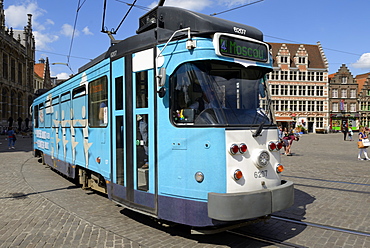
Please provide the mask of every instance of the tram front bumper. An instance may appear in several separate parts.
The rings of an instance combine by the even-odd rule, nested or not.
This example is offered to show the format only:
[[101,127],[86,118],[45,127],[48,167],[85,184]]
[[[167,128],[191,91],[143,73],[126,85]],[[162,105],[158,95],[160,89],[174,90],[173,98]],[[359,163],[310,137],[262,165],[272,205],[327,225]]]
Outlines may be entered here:
[[223,221],[233,221],[256,218],[276,212],[287,208],[293,205],[294,201],[294,187],[293,182],[282,180],[281,185],[267,189],[244,193],[208,193],[208,216],[213,219]]

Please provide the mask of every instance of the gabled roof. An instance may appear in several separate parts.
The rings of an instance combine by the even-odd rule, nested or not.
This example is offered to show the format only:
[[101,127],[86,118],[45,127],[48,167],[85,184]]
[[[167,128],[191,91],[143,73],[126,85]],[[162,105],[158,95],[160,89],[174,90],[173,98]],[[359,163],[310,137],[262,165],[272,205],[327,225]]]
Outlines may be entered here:
[[322,53],[321,53],[319,45],[299,44],[279,43],[269,43],[272,47],[272,53],[274,60],[273,65],[274,67],[278,67],[278,65],[276,59],[275,59],[278,54],[279,51],[284,44],[285,44],[290,54],[290,67],[297,67],[297,66],[294,62],[294,58],[301,45],[303,45],[303,46],[307,53],[308,57],[308,68],[327,69],[326,63],[326,59]]
[[34,71],[39,77],[44,78],[45,64],[46,63],[37,63],[39,64],[34,64]]

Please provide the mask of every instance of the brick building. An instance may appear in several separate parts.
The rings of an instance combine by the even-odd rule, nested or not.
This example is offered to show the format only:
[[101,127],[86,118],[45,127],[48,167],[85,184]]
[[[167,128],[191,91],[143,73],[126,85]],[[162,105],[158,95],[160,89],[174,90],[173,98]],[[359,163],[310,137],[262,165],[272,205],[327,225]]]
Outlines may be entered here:
[[289,127],[302,127],[310,132],[327,132],[329,125],[328,76],[328,63],[320,43],[318,41],[317,45],[301,44],[275,43],[269,43],[272,47],[273,65],[273,71],[268,75],[270,91],[274,107],[275,115],[277,123]]
[[29,107],[32,102],[34,93],[33,84],[34,68],[35,42],[32,30],[32,22],[31,24],[32,15],[28,14],[28,22],[23,30],[16,31],[11,28],[5,28],[5,17],[3,5],[3,1],[0,0],[0,63],[3,63],[0,67],[0,90],[1,94],[0,99],[0,125],[4,127],[8,126],[8,118],[11,117],[16,121],[20,116],[23,120],[27,117],[29,117]]
[[339,131],[344,127],[352,127],[353,130],[357,130],[359,125],[358,124],[359,115],[357,111],[358,109],[358,103],[357,99],[358,91],[358,85],[356,81],[352,75],[347,67],[343,64],[339,69],[337,73],[329,75],[329,102],[330,124],[331,129]]
[[358,85],[358,106],[359,104],[358,111],[358,119],[359,125],[370,127],[370,73],[365,73],[367,74],[356,75],[355,79]]

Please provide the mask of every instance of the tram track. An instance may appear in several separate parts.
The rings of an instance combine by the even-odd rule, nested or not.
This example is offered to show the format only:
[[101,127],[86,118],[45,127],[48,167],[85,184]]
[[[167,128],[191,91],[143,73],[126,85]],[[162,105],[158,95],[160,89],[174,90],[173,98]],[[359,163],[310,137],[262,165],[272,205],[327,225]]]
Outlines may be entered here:
[[[282,217],[274,215],[272,215],[269,217],[273,220],[278,221],[295,224],[309,227],[322,229],[325,230],[329,230],[335,232],[339,232],[344,233],[350,235],[354,235],[368,238],[370,237],[370,233],[356,230],[337,227],[326,225],[319,224],[305,221],[301,221],[289,218]],[[280,247],[289,247],[302,248],[306,246],[278,239],[273,237],[269,237],[265,235],[258,235],[254,233],[250,233],[246,231],[241,228],[233,230],[227,231],[228,233],[243,237],[257,241],[262,242]]]

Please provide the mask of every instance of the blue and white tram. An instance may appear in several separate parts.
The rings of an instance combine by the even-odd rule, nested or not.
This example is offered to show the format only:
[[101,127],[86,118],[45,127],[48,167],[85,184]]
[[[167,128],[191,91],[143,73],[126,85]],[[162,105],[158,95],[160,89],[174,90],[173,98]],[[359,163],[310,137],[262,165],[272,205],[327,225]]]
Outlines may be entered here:
[[140,26],[136,35],[112,45],[109,50],[82,68],[78,74],[35,99],[33,104],[34,132],[34,149],[36,155],[42,156],[44,163],[79,182],[84,187],[107,193],[110,199],[127,207],[160,219],[196,227],[211,227],[245,221],[267,215],[290,207],[294,203],[293,183],[280,178],[281,166],[277,128],[274,123],[268,95],[266,89],[265,75],[272,70],[272,59],[269,52],[269,45],[263,42],[263,34],[255,28],[178,8],[159,6],[140,18]]

